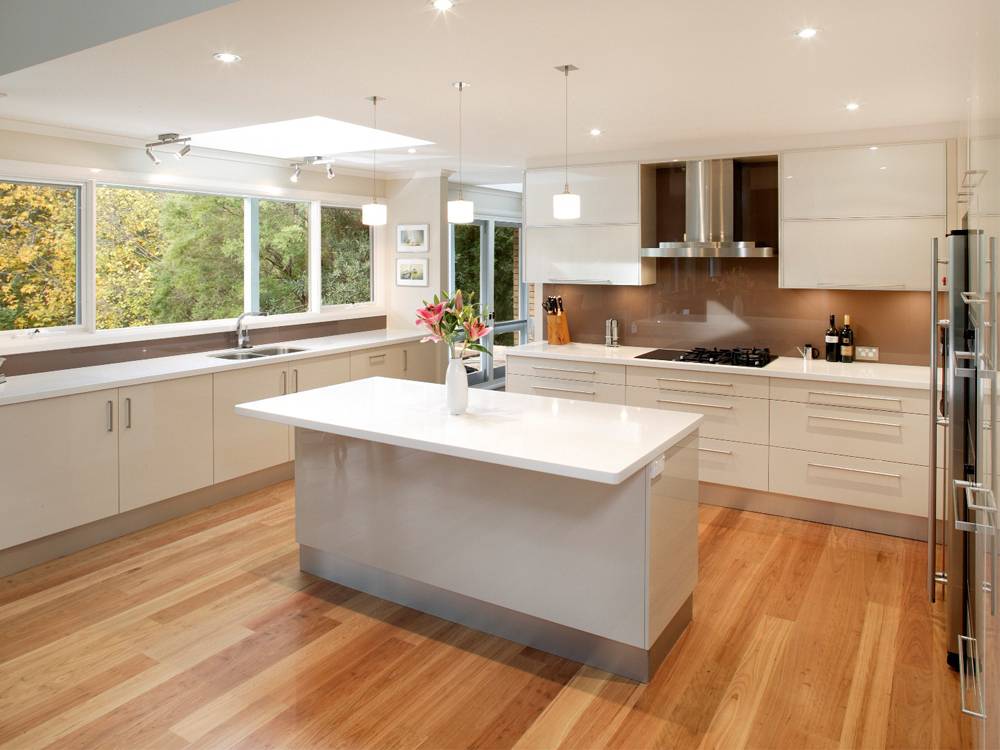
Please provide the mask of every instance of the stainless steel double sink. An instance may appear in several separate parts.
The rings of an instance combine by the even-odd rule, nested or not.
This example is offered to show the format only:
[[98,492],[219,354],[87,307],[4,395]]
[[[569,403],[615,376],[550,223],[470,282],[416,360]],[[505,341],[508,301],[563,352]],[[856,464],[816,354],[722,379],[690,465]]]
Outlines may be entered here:
[[290,354],[306,351],[305,349],[285,346],[262,346],[249,349],[236,349],[214,353],[207,355],[212,357],[227,360],[245,360],[263,358],[281,355]]

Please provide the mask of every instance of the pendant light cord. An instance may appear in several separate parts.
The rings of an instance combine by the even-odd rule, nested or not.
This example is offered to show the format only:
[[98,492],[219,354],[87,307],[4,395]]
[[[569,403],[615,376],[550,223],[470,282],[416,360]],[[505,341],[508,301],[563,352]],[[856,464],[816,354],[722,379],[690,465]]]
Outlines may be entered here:
[[460,81],[457,86],[459,94],[458,100],[459,118],[459,184],[460,188],[459,195],[460,200],[464,200],[463,162],[462,159],[463,141],[462,134],[462,105],[464,82]]
[[569,67],[567,66],[565,70],[565,83],[564,92],[565,90],[564,112],[565,116],[564,121],[564,192],[569,192],[568,183],[568,89]]
[[[373,148],[372,157],[372,203],[376,203],[376,149]],[[373,129],[377,131],[377,96],[372,96],[373,108]]]

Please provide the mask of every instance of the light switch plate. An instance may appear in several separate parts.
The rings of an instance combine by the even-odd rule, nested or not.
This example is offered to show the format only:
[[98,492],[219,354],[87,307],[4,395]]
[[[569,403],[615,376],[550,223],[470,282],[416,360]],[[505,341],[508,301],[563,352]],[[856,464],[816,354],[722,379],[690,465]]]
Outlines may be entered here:
[[874,346],[855,346],[855,359],[858,361],[868,361],[875,362],[879,361],[879,348]]

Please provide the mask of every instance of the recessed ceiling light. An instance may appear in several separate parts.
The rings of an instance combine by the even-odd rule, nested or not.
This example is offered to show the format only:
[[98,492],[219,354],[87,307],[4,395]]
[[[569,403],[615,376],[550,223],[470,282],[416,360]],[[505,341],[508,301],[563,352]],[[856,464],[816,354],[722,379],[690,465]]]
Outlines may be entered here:
[[878,168],[881,170],[887,170],[887,166],[883,165]]
[[432,4],[433,8],[440,12],[444,12],[448,11],[452,9],[454,5],[454,0],[432,0]]
[[416,153],[416,149],[414,148],[408,148],[407,151],[407,153],[411,154],[415,154]]
[[852,101],[845,104],[845,109],[848,111],[857,111],[860,107],[860,103]]
[[877,151],[879,148],[879,146],[875,145],[873,145],[868,147],[870,151]]
[[320,116],[308,117],[191,135],[190,141],[193,146],[285,159],[299,159],[304,154],[345,154],[355,152],[396,149],[431,145],[431,142],[395,133]]
[[791,175],[786,175],[785,178],[787,180],[793,179],[793,176]]
[[90,168],[89,172],[96,174],[101,172],[103,170],[100,168]]
[[810,39],[814,38],[817,34],[817,29],[813,27],[805,27],[800,29],[796,32],[796,36],[801,39]]
[[241,56],[231,52],[217,52],[213,54],[213,58],[218,61],[229,64],[241,61]]
[[590,135],[596,137],[596,136],[600,136],[602,134],[602,130],[599,128],[594,127],[589,131]]

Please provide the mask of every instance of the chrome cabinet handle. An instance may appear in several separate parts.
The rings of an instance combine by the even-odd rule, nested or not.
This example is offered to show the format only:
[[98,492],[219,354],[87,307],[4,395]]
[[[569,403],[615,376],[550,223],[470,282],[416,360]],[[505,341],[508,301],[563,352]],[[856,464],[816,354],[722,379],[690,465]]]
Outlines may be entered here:
[[902,404],[902,399],[897,397],[879,396],[861,394],[823,391],[808,391],[807,396],[820,396],[846,398],[851,398],[867,400],[892,401]]
[[734,388],[734,384],[729,382],[717,382],[692,379],[657,377],[657,381],[694,384],[709,385],[723,387]]
[[131,429],[132,426],[131,421],[132,413],[131,402],[131,398],[128,396],[125,400],[126,420],[126,429]]
[[[983,697],[980,682],[980,672],[978,662],[977,639],[958,633],[958,661],[959,665],[961,713],[983,720],[986,718],[983,702]],[[979,710],[975,711],[967,707],[965,699],[967,690],[966,685],[965,663],[966,659],[964,645],[967,641],[972,645],[972,661],[975,691],[979,705]]]
[[611,279],[580,279],[558,278],[549,278],[546,283],[562,283],[585,284],[612,284]]
[[896,473],[883,472],[870,470],[864,470],[850,467],[846,467],[828,464],[808,462],[807,466],[862,474],[888,477],[897,479],[901,479],[901,475]]
[[114,432],[114,406],[112,400],[107,400],[107,432]]
[[282,395],[287,395],[287,371],[283,370],[281,374],[282,376],[282,386],[281,384]]
[[816,282],[817,287],[857,288],[866,289],[894,289],[899,288],[901,289],[906,287],[905,283],[882,283],[878,284],[864,283],[850,283],[828,282],[820,282]]
[[292,371],[293,373],[293,392],[299,392],[299,382],[298,369],[294,367]]
[[569,368],[562,368],[546,366],[532,366],[532,370],[537,370],[568,373],[583,374],[593,375],[596,374],[596,370],[581,370]]
[[533,385],[532,388],[538,390],[574,393],[585,395],[596,395],[596,391],[584,391],[572,389],[555,387],[541,386]]
[[387,354],[383,353],[381,354],[373,355],[369,355],[369,360],[370,364],[374,364],[378,360],[384,361]]
[[404,372],[408,371],[408,350],[404,348],[403,351],[403,368]]
[[733,455],[731,450],[724,450],[714,449],[710,448],[698,447],[698,451],[710,453],[729,455]]
[[727,410],[731,410],[735,407],[731,405],[720,405],[698,402],[689,402],[677,400],[663,399],[657,399],[657,403],[662,403],[679,404],[691,406],[711,408]]
[[834,417],[809,414],[806,419],[814,419],[830,421],[853,423],[889,427],[893,427],[899,429],[903,428],[901,424],[892,423],[870,420],[866,420],[838,417]]

